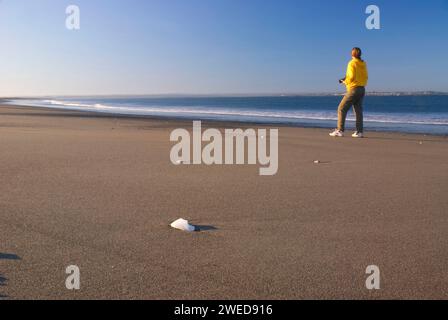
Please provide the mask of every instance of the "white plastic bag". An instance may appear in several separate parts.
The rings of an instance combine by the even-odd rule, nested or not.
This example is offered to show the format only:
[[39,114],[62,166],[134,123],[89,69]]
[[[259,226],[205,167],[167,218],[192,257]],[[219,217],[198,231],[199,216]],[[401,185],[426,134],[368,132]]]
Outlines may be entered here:
[[173,228],[183,231],[189,232],[193,232],[195,231],[195,227],[191,225],[190,225],[188,221],[181,218],[173,222],[170,226]]

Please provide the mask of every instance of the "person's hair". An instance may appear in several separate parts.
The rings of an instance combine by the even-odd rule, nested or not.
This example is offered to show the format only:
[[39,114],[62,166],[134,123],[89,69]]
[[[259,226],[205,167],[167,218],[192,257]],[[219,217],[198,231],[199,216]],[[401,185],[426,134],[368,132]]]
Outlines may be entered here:
[[356,47],[352,49],[353,56],[356,58],[361,59],[362,55],[362,50],[360,48]]

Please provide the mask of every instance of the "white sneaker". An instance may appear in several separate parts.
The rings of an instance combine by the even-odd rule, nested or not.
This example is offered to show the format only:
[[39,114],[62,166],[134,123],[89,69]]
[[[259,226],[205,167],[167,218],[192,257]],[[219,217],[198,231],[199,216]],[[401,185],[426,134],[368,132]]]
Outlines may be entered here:
[[337,129],[335,129],[332,133],[328,134],[332,137],[344,137],[344,132],[341,131]]
[[359,131],[355,132],[352,136],[354,138],[363,138],[364,136],[362,132],[357,132]]

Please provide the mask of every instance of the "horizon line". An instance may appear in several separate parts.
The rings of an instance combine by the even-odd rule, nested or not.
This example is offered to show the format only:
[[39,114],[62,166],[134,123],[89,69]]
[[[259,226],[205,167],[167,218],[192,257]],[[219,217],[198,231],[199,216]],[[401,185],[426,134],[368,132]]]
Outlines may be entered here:
[[[333,92],[304,92],[270,93],[147,93],[143,94],[137,93],[102,94],[72,94],[40,95],[0,96],[0,99],[14,99],[37,98],[64,97],[143,97],[282,97],[305,96],[321,96],[342,95],[346,93],[346,91],[335,91]],[[368,91],[366,95],[372,95],[387,94],[391,95],[395,94],[410,95],[448,95],[448,91],[420,90],[412,90],[408,91],[404,90],[400,90],[396,91]]]

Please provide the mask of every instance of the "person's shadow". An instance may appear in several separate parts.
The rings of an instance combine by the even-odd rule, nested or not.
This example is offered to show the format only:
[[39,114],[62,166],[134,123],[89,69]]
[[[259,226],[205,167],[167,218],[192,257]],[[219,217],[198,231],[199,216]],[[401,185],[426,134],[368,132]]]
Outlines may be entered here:
[[[14,254],[0,253],[0,260],[20,260],[21,258],[17,255]],[[3,287],[7,285],[7,283],[8,279],[4,276],[1,273],[0,275],[0,287]],[[3,299],[7,298],[9,297],[0,293],[0,300]]]
[[14,254],[12,254],[0,253],[0,260],[20,260],[20,257]]
[[[0,287],[6,286],[7,281],[7,277],[6,279],[1,273],[0,276]],[[5,299],[3,298],[8,298],[8,296],[4,295],[1,293],[0,294],[0,300]]]
[[0,286],[5,286],[6,282],[7,282],[7,280],[1,273],[0,276]]

